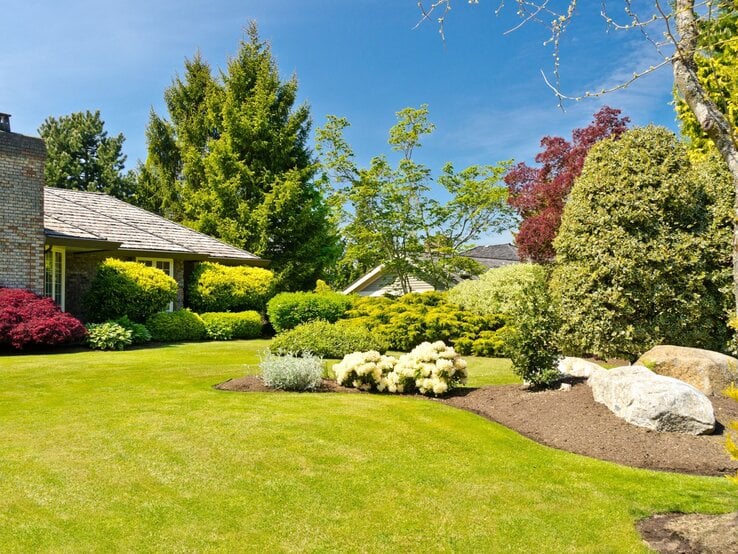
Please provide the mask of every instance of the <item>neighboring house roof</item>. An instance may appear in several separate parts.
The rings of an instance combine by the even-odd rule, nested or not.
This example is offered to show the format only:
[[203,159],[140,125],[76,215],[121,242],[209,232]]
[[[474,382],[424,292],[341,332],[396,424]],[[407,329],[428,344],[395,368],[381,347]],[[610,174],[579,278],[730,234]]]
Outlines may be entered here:
[[[402,286],[397,276],[386,271],[383,264],[376,267],[343,290],[343,294],[349,294],[356,293],[362,296],[382,296],[386,294],[398,295],[402,295]],[[414,276],[409,276],[409,281],[411,292],[423,292],[435,290],[434,285]]]
[[209,259],[217,261],[248,263],[252,265],[264,265],[268,262],[246,251],[230,245],[105,194],[44,187],[44,230],[47,237],[56,241],[71,244],[79,243],[89,247],[94,245],[123,251],[159,253],[194,259]]
[[[396,276],[385,273],[383,265],[379,265],[358,279],[342,291],[346,294],[356,293],[362,295],[380,296],[385,292],[394,292],[399,283],[395,283]],[[488,268],[495,268],[519,262],[517,248],[510,244],[500,244],[496,245],[480,246],[464,252],[461,255],[475,260]],[[413,276],[411,285],[414,291],[419,291],[433,290],[433,285]]]
[[461,254],[473,259],[485,266],[489,268],[494,268],[515,263],[520,261],[518,256],[517,249],[513,244],[497,244],[496,245],[480,246],[471,249]]

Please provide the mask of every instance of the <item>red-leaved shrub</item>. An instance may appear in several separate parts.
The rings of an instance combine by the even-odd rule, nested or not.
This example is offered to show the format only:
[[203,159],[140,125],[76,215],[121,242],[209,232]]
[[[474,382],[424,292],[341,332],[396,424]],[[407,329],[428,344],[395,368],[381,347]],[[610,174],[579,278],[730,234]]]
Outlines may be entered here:
[[52,346],[77,342],[81,341],[86,335],[87,331],[81,322],[68,313],[61,311],[51,298],[43,298],[29,291],[21,289],[0,288],[0,346],[9,345],[18,350],[28,347],[37,346]]

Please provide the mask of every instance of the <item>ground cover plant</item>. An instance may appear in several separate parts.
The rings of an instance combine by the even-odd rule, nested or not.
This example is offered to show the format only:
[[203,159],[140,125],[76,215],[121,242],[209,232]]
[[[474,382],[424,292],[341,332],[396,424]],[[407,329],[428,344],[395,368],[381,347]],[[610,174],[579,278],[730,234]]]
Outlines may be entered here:
[[[248,372],[258,373],[259,353],[268,346],[267,340],[177,344],[139,350],[0,357],[0,441],[4,446],[0,451],[0,543],[6,551],[323,551],[646,552],[634,527],[635,520],[657,512],[724,512],[736,509],[738,490],[729,480],[636,470],[547,448],[473,414],[423,399],[359,394],[232,393],[213,390],[212,385]],[[509,362],[469,357],[470,385],[499,380],[510,382]],[[398,526],[396,514],[413,514]]]

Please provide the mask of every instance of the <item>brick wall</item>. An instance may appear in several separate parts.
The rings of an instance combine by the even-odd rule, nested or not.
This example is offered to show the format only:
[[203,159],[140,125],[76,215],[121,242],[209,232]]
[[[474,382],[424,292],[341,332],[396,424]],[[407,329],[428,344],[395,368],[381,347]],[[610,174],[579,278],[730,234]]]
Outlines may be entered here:
[[43,179],[46,150],[42,140],[10,132],[0,131],[0,287],[26,288],[40,294],[44,294],[44,244],[43,221]]

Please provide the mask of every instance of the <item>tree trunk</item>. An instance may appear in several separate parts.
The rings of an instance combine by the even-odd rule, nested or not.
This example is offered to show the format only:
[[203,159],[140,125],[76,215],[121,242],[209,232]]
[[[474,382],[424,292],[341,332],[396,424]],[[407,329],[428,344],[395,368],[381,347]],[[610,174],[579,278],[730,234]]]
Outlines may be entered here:
[[738,148],[734,142],[731,128],[727,119],[710,99],[698,79],[695,57],[699,32],[694,6],[695,0],[676,0],[675,21],[678,36],[675,55],[672,63],[675,85],[702,128],[716,146],[720,154],[726,163],[733,177],[735,195],[735,208],[733,246],[733,288],[735,304],[734,314],[738,315]]

